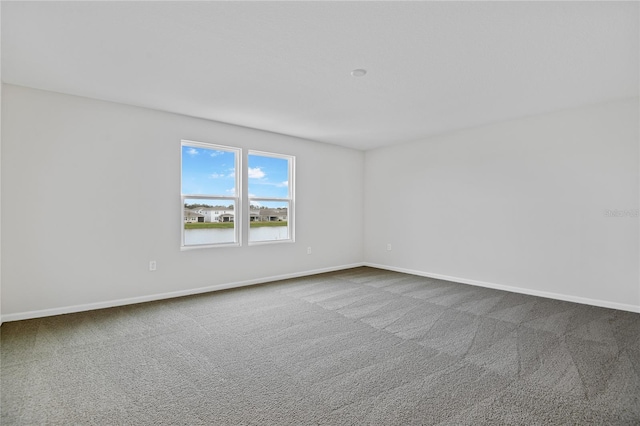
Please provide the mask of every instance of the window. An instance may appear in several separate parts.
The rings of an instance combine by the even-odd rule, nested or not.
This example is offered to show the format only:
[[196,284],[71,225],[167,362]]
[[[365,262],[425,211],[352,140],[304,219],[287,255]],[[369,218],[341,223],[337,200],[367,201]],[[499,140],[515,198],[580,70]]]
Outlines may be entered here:
[[[280,154],[251,151],[244,157],[241,149],[225,146],[183,140],[181,147],[181,218],[181,244],[183,248],[228,245],[240,246],[243,241],[252,244],[287,241],[294,242],[294,157]],[[248,177],[248,183],[244,188],[241,184],[243,175]],[[245,170],[241,165],[247,161]]]
[[294,241],[293,223],[294,209],[294,190],[293,186],[294,168],[294,157],[283,155],[253,151],[249,151],[248,157],[249,231],[249,243],[273,241]]
[[239,174],[241,154],[239,149],[228,147],[188,141],[182,141],[181,199],[184,221],[182,225],[182,247],[197,246],[228,245],[238,245],[240,241],[238,223],[235,219],[241,213],[240,180]]

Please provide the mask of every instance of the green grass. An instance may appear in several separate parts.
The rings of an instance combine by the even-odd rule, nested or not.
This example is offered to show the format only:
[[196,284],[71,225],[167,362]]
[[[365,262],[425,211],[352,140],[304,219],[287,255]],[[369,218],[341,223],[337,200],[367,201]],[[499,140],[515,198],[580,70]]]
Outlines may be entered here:
[[272,227],[283,226],[287,226],[288,222],[287,221],[283,221],[281,222],[252,222],[250,223],[250,227]]
[[[185,223],[184,225],[185,229],[208,229],[212,228],[225,229],[234,228],[234,222],[216,222],[214,223]],[[281,222],[251,222],[250,225],[252,227],[266,227],[283,226],[287,226],[288,222],[285,221]]]
[[218,228],[222,229],[229,228],[233,228],[234,226],[233,222],[217,222],[215,223],[185,223],[184,225],[185,229],[197,229]]

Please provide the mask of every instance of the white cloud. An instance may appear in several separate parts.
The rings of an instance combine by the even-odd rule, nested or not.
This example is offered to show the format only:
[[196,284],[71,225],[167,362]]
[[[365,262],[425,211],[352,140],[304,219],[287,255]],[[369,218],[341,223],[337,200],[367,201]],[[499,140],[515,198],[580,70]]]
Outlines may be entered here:
[[215,157],[219,155],[221,155],[225,152],[221,151],[212,151],[210,154],[211,157]]
[[235,178],[235,173],[234,169],[229,169],[230,172],[229,173],[223,172],[221,173],[215,172],[209,175],[209,177],[214,179],[231,178]]
[[268,180],[264,179],[253,183],[263,185],[278,187],[279,188],[288,187],[288,181],[284,181],[279,183],[269,182]]
[[248,177],[252,179],[260,179],[265,177],[266,176],[264,172],[258,167],[254,168],[248,168]]
[[199,151],[194,148],[190,148],[187,152],[187,154],[194,156],[199,154]]

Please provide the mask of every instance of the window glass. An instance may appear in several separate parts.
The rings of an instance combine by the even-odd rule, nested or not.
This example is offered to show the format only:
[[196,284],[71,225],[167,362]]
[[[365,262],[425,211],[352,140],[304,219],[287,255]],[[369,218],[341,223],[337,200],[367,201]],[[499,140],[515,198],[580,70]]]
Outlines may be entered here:
[[239,232],[236,218],[240,203],[237,171],[240,154],[238,149],[194,142],[182,142],[182,163],[181,196],[183,212],[182,239],[182,246],[206,246],[224,244],[237,244]]
[[250,210],[249,215],[250,226],[249,231],[249,242],[286,241],[293,241],[293,183],[294,157],[267,153],[250,152],[248,156],[248,185]]

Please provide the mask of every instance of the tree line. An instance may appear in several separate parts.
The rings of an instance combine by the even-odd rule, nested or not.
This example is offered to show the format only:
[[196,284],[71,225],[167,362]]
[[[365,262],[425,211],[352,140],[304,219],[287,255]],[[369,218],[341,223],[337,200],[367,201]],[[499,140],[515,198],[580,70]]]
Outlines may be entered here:
[[[221,210],[233,210],[235,205],[223,206],[213,206],[205,204],[197,204],[199,203],[191,204],[185,203],[184,206],[185,209],[189,209],[191,210],[199,208],[218,208]],[[286,208],[272,208],[263,206],[255,205],[250,205],[250,208],[256,210],[268,209],[273,210],[286,210]]]

